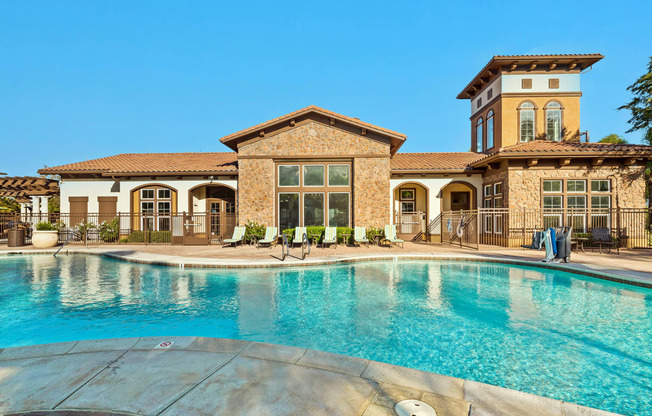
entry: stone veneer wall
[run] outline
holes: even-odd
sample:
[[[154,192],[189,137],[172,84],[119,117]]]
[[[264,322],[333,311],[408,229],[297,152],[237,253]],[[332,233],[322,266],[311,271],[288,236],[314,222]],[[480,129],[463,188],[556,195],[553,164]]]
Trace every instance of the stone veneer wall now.
[[[275,212],[275,156],[324,156],[324,158],[352,159],[352,188],[353,194],[352,225],[357,225],[381,227],[389,222],[389,206],[390,148],[389,144],[366,138],[338,128],[312,121],[293,128],[240,147],[238,151],[239,155],[238,211],[240,224],[252,221],[268,225],[276,223]],[[353,157],[356,155],[386,155],[386,157]],[[246,156],[269,156],[269,158],[246,159]]]
[[[238,189],[238,220],[240,225],[244,225],[249,221],[255,222],[260,224],[271,225],[275,223],[274,218],[275,191],[274,168],[274,162],[270,159],[240,159],[238,162],[239,176]]]
[[[604,167],[585,167],[554,169],[522,169],[510,170],[508,174],[509,196],[507,200],[510,208],[523,209],[538,209],[542,208],[541,195],[541,178],[549,179],[562,178],[595,179],[604,179],[611,175],[615,176],[617,182],[614,187],[614,191],[618,194],[620,207],[633,208],[645,208],[645,178],[643,166],[632,166],[626,167],[606,166]],[[615,207],[615,201],[612,201],[612,206]]]
[[[355,158],[353,168],[355,177],[353,193],[354,195],[354,208],[353,225],[382,228],[386,224],[390,224],[390,212],[388,207],[390,206],[390,158]]]

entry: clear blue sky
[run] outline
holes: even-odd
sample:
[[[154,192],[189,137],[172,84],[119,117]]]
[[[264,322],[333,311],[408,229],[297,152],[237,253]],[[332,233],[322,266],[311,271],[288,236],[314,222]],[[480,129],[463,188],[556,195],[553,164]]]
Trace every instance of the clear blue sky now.
[[[15,175],[32,175],[44,165],[52,166],[126,152],[227,151],[219,137],[312,104],[407,134],[408,140],[401,151],[466,151],[470,148],[469,103],[454,97],[494,54],[576,53],[602,53],[607,57],[582,77],[582,129],[589,129],[593,142],[610,133],[624,134],[628,114],[615,109],[630,98],[625,88],[643,74],[652,51],[650,33],[651,1],[540,2],[460,1],[442,2],[325,2],[109,1],[58,1],[0,0],[0,171]],[[631,142],[640,143],[639,133],[625,136]]]

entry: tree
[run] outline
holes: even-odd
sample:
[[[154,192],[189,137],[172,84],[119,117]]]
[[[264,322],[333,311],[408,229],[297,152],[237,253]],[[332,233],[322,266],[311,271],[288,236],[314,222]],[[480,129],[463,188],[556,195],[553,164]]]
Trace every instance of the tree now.
[[[627,88],[634,96],[630,102],[618,108],[620,110],[629,110],[631,113],[631,117],[628,121],[631,127],[626,133],[643,130],[643,142],[652,146],[652,57],[650,57],[650,61],[648,65],[648,72],[640,77],[636,82]]]
[[[622,144],[627,144],[628,142],[619,135],[617,134],[609,134],[601,139],[600,141],[599,139],[599,143],[603,143]]]
[[[20,212],[20,205],[13,198],[9,197],[0,197],[0,212]]]

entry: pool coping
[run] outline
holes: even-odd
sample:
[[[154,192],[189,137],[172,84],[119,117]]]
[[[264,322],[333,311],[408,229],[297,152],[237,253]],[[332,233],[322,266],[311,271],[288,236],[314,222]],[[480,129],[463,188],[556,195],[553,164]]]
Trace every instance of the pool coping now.
[[[35,411],[90,410],[125,412],[136,415],[189,414],[187,406],[198,406],[203,399],[204,406],[218,406],[211,400],[197,396],[212,383],[224,383],[225,378],[237,378],[233,391],[228,393],[238,397],[243,381],[238,378],[252,365],[280,369],[295,374],[309,375],[311,386],[319,393],[306,399],[319,409],[355,402],[356,415],[393,415],[393,405],[404,399],[419,399],[433,406],[439,414],[478,416],[490,414],[513,415],[531,414],[557,416],[612,416],[617,414],[564,401],[487,384],[360,358],[303,348],[233,339],[198,337],[171,337],[143,337],[74,341],[0,349],[0,368],[31,368],[34,372],[57,361],[63,371],[58,374],[45,376],[40,390],[33,384],[21,382],[19,371],[0,379],[0,387],[12,382],[12,377],[16,376],[15,383],[44,399],[38,403],[20,397],[28,392],[14,390],[14,403],[9,395],[0,405],[0,414]],[[140,394],[162,394],[154,391],[146,383],[156,384],[164,375],[168,384],[194,377],[190,370],[181,365],[150,374],[144,379],[138,372],[138,361],[145,351],[147,357],[164,357],[169,362],[176,362],[183,357],[201,361],[207,366],[218,356],[223,362],[205,376],[196,376],[190,384],[179,384],[172,394],[146,409],[135,399],[125,399],[120,403],[102,401],[106,396],[117,397],[126,384],[136,384],[130,388],[143,390]],[[287,397],[294,399],[298,391],[304,391],[308,380],[294,379],[270,379],[264,384],[266,374],[256,374],[252,382],[256,385],[246,398],[259,406],[272,406],[264,400],[270,394],[277,394],[278,383],[288,390]],[[100,363],[83,377],[79,377],[79,361],[88,364],[88,359]],[[342,397],[328,389],[338,384],[350,397]],[[48,377],[58,378],[59,390],[56,394]],[[195,410],[212,414],[217,409],[203,408]]]
[[[327,258],[309,259],[303,261],[294,259],[288,262],[275,262],[267,260],[241,260],[238,264],[237,259],[227,261],[205,258],[195,258],[185,257],[178,259],[164,259],[171,256],[134,251],[127,255],[119,254],[113,249],[93,249],[69,249],[61,255],[93,255],[138,264],[143,264],[181,268],[239,269],[312,267],[363,262],[411,260],[426,260],[496,263],[540,268],[552,270],[556,270],[643,288],[652,289],[652,279],[647,280],[631,276],[588,269],[585,265],[579,263],[579,268],[572,264],[546,263],[538,261],[521,260],[496,256],[480,256],[474,255],[462,256],[458,254],[446,255],[431,255],[420,253],[408,253],[392,255],[377,255],[373,254],[357,255],[338,255]],[[56,249],[49,250],[26,250],[4,251],[0,252],[0,256],[54,254]]]

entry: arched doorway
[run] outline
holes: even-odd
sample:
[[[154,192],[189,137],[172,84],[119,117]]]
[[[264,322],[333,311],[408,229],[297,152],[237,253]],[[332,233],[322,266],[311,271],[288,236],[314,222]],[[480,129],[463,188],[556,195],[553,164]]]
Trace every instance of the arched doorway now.
[[[471,184],[464,181],[452,181],[440,189],[441,201],[441,212],[452,211],[469,210],[477,208],[477,189]]]
[[[416,182],[404,182],[394,188],[393,194],[394,206],[394,222],[397,226],[397,233],[401,239],[408,241],[420,241],[425,232],[425,228],[428,220],[428,200],[429,202],[428,188]]]
[[[236,190],[228,186],[219,184],[213,184],[212,183],[197,186],[189,190],[189,210],[192,222],[196,224],[201,221],[200,216],[205,216],[205,225],[195,225],[195,231],[188,230],[188,234],[197,233],[198,229],[205,228],[204,232],[197,238],[203,238],[208,243],[230,237],[236,224]]]

